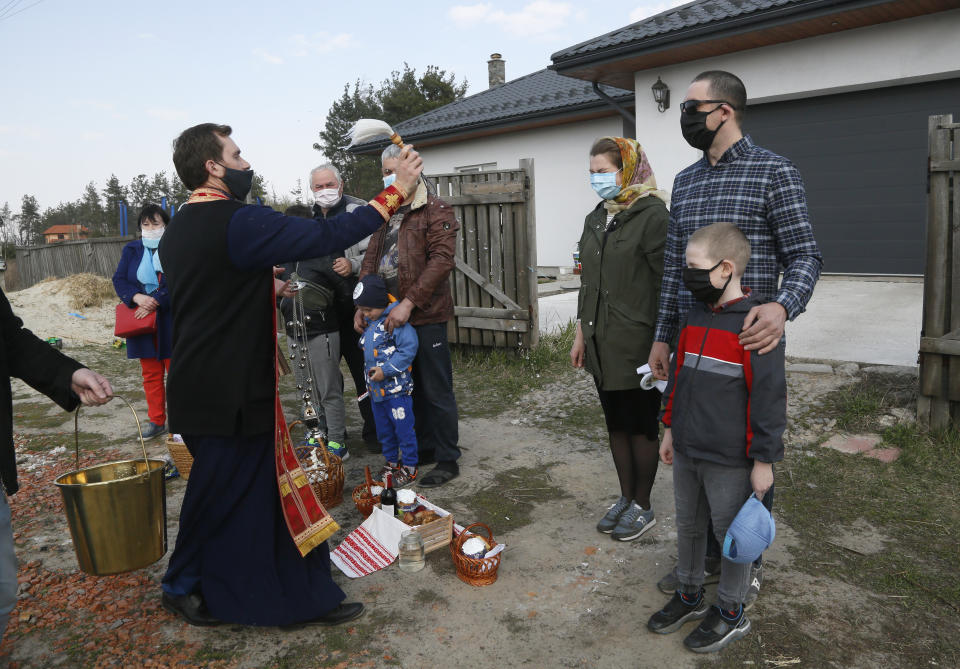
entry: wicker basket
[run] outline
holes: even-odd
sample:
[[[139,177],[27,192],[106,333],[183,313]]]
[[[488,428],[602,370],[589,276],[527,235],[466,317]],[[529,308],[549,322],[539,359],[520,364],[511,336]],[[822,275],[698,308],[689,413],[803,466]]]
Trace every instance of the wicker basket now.
[[[185,444],[173,440],[173,436],[168,433],[166,443],[168,450],[182,480],[188,480],[193,462],[193,458]]]
[[[370,471],[369,466],[365,466],[365,483],[355,487],[352,494],[352,498],[358,511],[366,519],[372,512],[372,510],[380,501],[379,495],[365,498],[360,497],[365,490],[369,490],[371,486],[377,485],[383,488],[385,484],[382,482],[373,481]]]
[[[450,548],[457,575],[465,583],[475,586],[483,586],[493,584],[496,580],[502,552],[490,558],[472,558],[465,555],[460,551],[464,541],[472,535],[469,530],[476,527],[484,529],[487,535],[488,551],[494,548],[497,544],[493,538],[492,532],[488,526],[482,523],[473,523],[465,528],[450,544]]]
[[[322,480],[315,481],[311,480],[311,484],[321,503],[325,508],[330,509],[343,502],[344,473],[341,458],[329,452],[324,441],[321,440],[318,446],[307,445],[295,447],[295,452],[303,470],[310,480],[319,468],[326,471],[326,477]],[[315,467],[311,461],[310,456],[314,450],[318,453],[323,463],[323,467]]]

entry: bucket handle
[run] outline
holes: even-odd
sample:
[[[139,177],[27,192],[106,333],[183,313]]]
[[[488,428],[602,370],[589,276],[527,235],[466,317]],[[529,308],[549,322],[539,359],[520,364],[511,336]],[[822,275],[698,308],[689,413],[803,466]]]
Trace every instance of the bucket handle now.
[[[139,439],[141,444],[144,459],[146,464],[148,473],[150,469],[149,460],[145,447],[145,443],[142,435],[142,431],[139,419],[135,410],[129,402],[120,395],[114,394],[113,398],[121,400],[132,412],[137,425]],[[75,414],[75,455],[76,469],[80,470],[79,457],[79,415],[82,405],[77,407]]]

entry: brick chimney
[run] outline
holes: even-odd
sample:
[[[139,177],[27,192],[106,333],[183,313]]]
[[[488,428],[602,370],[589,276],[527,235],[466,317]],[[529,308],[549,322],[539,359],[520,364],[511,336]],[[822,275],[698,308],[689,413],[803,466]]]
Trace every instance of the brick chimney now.
[[[489,89],[505,83],[505,62],[502,58],[501,54],[497,53],[492,53],[488,65]]]

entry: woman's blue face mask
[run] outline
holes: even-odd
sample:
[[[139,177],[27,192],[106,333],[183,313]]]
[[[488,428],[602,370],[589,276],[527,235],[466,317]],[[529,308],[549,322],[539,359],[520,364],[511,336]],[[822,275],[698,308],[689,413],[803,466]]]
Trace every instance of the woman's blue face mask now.
[[[617,185],[616,178],[618,172],[608,173],[592,173],[590,176],[590,185],[601,198],[609,200],[615,198],[621,190],[621,186]]]

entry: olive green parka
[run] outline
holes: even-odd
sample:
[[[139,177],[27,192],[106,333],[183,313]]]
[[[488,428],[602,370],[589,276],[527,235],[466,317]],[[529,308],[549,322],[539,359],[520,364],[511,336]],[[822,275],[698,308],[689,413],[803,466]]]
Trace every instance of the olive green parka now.
[[[578,314],[585,345],[585,368],[597,378],[600,388],[606,391],[625,390],[640,387],[641,378],[635,370],[647,362],[654,335],[663,268],[664,251],[669,214],[666,205],[660,198],[648,196],[639,199],[628,209],[618,212],[605,233],[607,213],[602,201],[586,218],[580,242],[581,284],[578,301]]]

